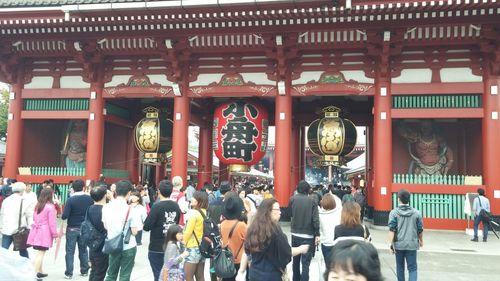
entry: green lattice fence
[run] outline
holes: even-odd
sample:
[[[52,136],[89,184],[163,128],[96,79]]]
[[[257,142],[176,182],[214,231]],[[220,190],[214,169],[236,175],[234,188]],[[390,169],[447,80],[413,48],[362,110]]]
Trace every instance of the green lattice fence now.
[[[24,99],[24,110],[29,111],[81,111],[88,110],[89,106],[89,99]]]
[[[425,194],[411,193],[410,206],[411,206],[419,210],[424,218],[454,219],[466,219],[469,217],[464,213],[465,195],[463,194]],[[397,193],[393,193],[392,198],[393,207],[398,206]]]
[[[69,194],[71,187],[69,184],[57,184],[57,186],[59,189],[60,193],[58,196],[59,199],[61,203],[62,204],[64,205],[66,201],[69,196]],[[36,192],[42,187],[41,184],[32,184],[33,191]]]
[[[23,168],[29,168],[30,170],[32,175],[44,175],[63,176],[85,176],[85,168],[75,168],[55,167],[20,167]]]
[[[467,175],[443,175],[445,176],[437,175],[425,175],[403,174],[393,174],[393,183],[404,184],[435,184],[458,185],[464,185]],[[472,176],[478,178],[483,178],[480,176]]]
[[[481,95],[405,95],[403,96],[392,96],[392,102],[393,108],[397,109],[402,108],[482,108],[482,99]]]

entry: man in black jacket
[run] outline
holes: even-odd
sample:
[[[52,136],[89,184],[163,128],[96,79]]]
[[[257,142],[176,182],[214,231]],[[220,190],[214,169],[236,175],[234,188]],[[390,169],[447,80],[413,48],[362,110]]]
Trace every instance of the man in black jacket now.
[[[319,231],[320,227],[318,206],[314,198],[309,195],[311,187],[304,179],[297,184],[297,194],[292,197],[289,204],[289,208],[291,212],[292,219],[291,220],[292,247],[297,247],[301,245],[310,245],[309,250],[307,253],[299,255],[293,257],[293,281],[309,281],[309,267],[314,254],[315,247],[313,246],[319,244]],[[302,262],[302,272],[300,269],[301,260]]]
[[[165,240],[164,236],[167,232],[169,227],[174,224],[179,224],[181,211],[178,204],[170,198],[173,188],[172,184],[166,180],[162,180],[158,185],[160,201],[153,205],[149,214],[144,222],[143,229],[145,231],[150,231],[150,242],[148,250],[148,259],[153,272],[154,278],[155,281],[159,279],[160,272],[163,265],[164,252],[163,245]]]

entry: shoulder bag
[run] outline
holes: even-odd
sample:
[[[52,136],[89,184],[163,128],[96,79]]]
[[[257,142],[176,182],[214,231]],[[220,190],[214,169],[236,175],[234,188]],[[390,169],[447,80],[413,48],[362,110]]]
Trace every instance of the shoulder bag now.
[[[215,256],[214,261],[214,266],[216,275],[221,278],[231,278],[237,275],[237,271],[234,264],[234,258],[238,256],[242,248],[244,241],[243,241],[240,246],[235,256],[234,257],[229,247],[230,246],[223,247],[221,251]],[[229,233],[228,240],[230,240],[235,229],[239,221],[237,221],[233,226]]]
[[[22,212],[22,208],[24,199],[22,199],[21,202],[19,213],[19,218],[18,229],[12,234],[14,251],[18,251],[27,249],[28,248],[27,241],[29,234],[30,231],[28,227],[21,227]]]
[[[120,234],[110,239],[106,238],[102,251],[105,254],[114,254],[123,251],[124,238],[125,234],[124,233],[128,218],[130,210],[130,206],[129,208],[126,215],[125,220],[122,231],[121,230]]]
[[[479,213],[479,216],[481,220],[485,223],[487,223],[491,222],[492,218],[491,213],[482,208],[482,206],[480,196],[478,196],[479,206],[480,204],[481,209]]]

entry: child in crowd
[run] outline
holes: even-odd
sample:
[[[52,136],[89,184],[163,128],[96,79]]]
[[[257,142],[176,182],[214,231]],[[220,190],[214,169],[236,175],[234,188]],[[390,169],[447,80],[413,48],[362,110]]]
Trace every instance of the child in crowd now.
[[[164,265],[161,271],[159,281],[177,281],[184,280],[184,272],[182,268],[182,264],[186,256],[188,256],[188,252],[185,249],[182,243],[183,239],[183,230],[179,225],[175,224],[169,227],[167,233],[165,237],[165,246]]]

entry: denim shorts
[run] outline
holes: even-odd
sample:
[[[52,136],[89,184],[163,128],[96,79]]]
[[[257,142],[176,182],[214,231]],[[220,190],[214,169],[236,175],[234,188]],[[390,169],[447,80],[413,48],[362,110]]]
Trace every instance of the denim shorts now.
[[[204,262],[204,258],[201,255],[199,248],[195,247],[197,248],[191,248],[185,249],[188,251],[189,255],[185,258],[185,262],[196,264],[202,262]]]

